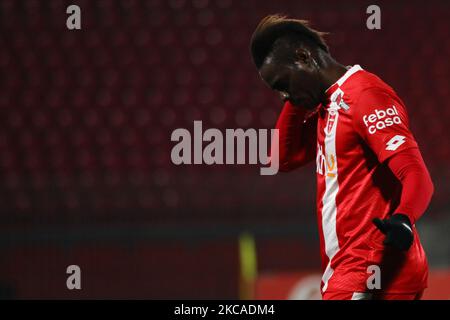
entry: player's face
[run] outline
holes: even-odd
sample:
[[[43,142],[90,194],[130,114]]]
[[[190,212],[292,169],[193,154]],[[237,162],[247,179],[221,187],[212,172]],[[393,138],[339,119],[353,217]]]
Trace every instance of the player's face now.
[[[267,59],[261,67],[259,71],[262,78],[272,89],[279,92],[284,100],[288,100],[294,105],[304,107],[308,109],[313,109],[320,104],[323,93],[323,86],[319,76],[318,69],[316,68],[307,61],[303,61],[299,60],[294,62],[288,63],[276,62],[271,59]]]

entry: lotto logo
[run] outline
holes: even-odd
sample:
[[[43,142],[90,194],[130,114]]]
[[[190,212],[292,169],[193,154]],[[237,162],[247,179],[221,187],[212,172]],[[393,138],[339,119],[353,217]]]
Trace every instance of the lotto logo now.
[[[405,136],[397,135],[392,138],[386,143],[386,150],[393,151],[395,151],[401,145],[405,142]]]
[[[375,109],[375,112],[371,114],[363,116],[363,120],[366,127],[368,127],[369,134],[374,134],[377,130],[381,130],[392,125],[401,123],[401,119],[397,110],[395,106],[390,107],[385,110],[381,110]]]

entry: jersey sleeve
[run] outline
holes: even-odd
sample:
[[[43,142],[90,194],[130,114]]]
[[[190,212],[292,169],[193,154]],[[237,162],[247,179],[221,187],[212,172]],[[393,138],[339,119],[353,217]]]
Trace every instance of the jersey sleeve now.
[[[409,128],[409,121],[405,106],[395,93],[383,88],[374,87],[366,89],[362,92],[356,105],[353,117],[353,124],[356,131],[372,150],[376,155],[380,163],[397,153],[409,148],[418,148],[417,143]]]
[[[290,171],[306,164],[314,159],[316,150],[317,124],[317,115],[306,117],[306,109],[294,106],[290,102],[286,102],[284,105],[277,122],[276,127],[279,131],[279,151],[280,171]]]
[[[430,175],[418,148],[409,148],[388,159],[387,164],[393,173],[402,184],[402,192],[400,202],[395,212],[407,215],[410,219],[411,223],[414,224],[422,215],[428,206],[434,191],[434,186]]]

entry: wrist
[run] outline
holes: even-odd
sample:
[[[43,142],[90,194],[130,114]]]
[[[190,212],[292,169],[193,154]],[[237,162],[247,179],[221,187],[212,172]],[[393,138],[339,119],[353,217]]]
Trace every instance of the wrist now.
[[[410,217],[408,215],[401,213],[394,213],[391,218],[392,221],[397,221],[401,223],[405,223],[406,224],[411,228],[412,224],[413,224]]]

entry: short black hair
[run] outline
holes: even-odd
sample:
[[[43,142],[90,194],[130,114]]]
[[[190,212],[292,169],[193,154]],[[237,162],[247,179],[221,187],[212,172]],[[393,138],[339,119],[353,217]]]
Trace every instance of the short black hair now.
[[[253,34],[251,40],[250,48],[254,64],[259,69],[262,65],[265,59],[273,48],[273,46],[277,39],[287,35],[293,35],[300,40],[307,41],[316,45],[321,49],[328,53],[329,49],[323,37],[326,33],[315,30],[309,27],[308,20],[291,19],[281,15],[276,14],[267,16],[261,20]]]

